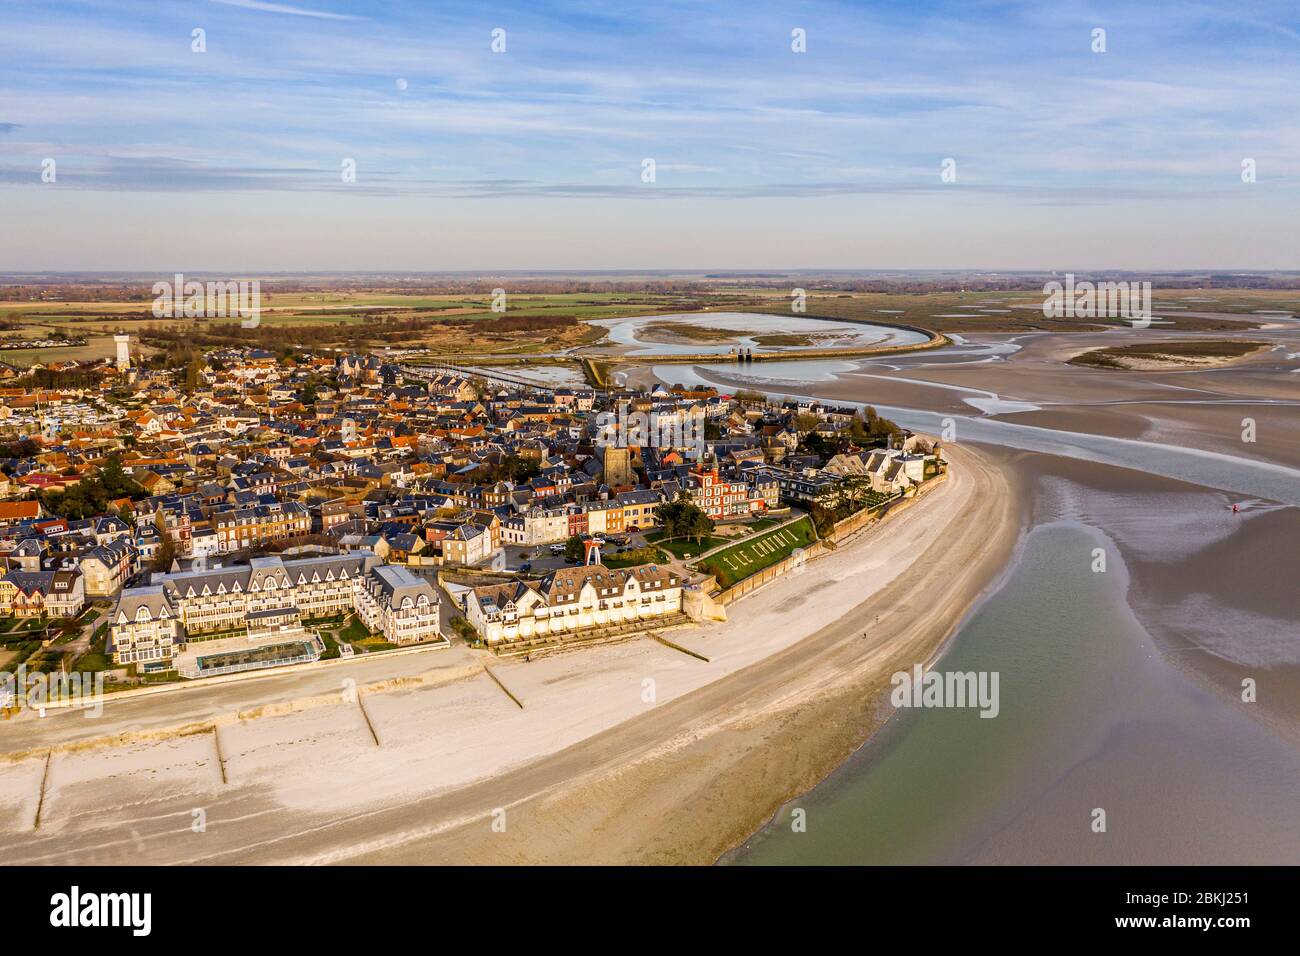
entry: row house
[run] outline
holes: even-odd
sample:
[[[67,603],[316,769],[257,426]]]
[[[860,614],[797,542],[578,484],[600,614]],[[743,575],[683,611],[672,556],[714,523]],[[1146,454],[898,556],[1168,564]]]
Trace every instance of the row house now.
[[[616,570],[597,564],[558,570],[541,579],[531,581],[522,579],[470,589],[466,595],[466,619],[489,645],[512,640],[572,633],[600,627],[665,617],[681,612],[683,582],[674,570],[651,565]]]
[[[311,515],[306,505],[296,502],[259,505],[249,508],[214,513],[211,518],[218,540],[218,549],[223,553],[261,545],[272,541],[306,535],[312,531]]]
[[[193,519],[187,508],[159,508],[154,517],[154,525],[159,531],[172,539],[176,546],[177,552],[182,555],[188,555],[191,551],[191,540],[193,533]]]
[[[612,499],[589,502],[584,505],[568,505],[558,508],[533,507],[524,512],[509,516],[502,524],[502,540],[505,544],[527,547],[560,542],[575,534],[620,534],[632,529],[643,530],[654,527],[658,523],[657,510],[665,498],[660,490],[641,489],[617,494]]]
[[[624,510],[622,504],[616,500],[589,502],[585,507],[587,515],[587,533],[592,535],[599,534],[620,534],[624,529]]]
[[[625,529],[645,530],[655,526],[658,522],[657,509],[663,502],[663,494],[656,490],[643,489],[619,493],[616,497],[623,510],[623,525]]]

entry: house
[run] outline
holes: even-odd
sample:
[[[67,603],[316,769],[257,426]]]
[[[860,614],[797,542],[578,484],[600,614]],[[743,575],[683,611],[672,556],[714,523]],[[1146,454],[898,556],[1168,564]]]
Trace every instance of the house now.
[[[126,581],[140,569],[139,554],[133,542],[128,539],[119,539],[106,544],[97,546],[81,555],[79,562],[80,569],[85,579],[85,592],[90,598],[114,596],[124,585]]]
[[[6,586],[0,589],[0,612],[18,617],[75,617],[84,608],[85,596],[84,576],[78,570],[38,571],[12,570],[4,576],[3,581]]]
[[[458,526],[450,533],[441,539],[444,563],[471,565],[485,561],[493,552],[491,530],[471,522],[467,522]]]
[[[623,510],[623,525],[625,529],[645,530],[656,525],[658,521],[656,510],[664,502],[663,494],[657,490],[641,489],[628,492],[619,493],[616,497]]]
[[[26,501],[0,501],[0,523],[10,523],[22,521],[33,521],[43,516],[44,512],[39,500],[28,500]]]
[[[751,499],[749,483],[742,481],[733,481],[721,478],[715,465],[702,462],[688,473],[685,488],[693,503],[714,520],[747,515],[753,512],[765,510],[766,502],[764,498]]]
[[[798,470],[776,466],[758,469],[753,480],[768,487],[774,481],[779,489],[780,498],[800,504],[807,504],[834,494],[839,484],[840,478],[815,469]]]
[[[161,584],[128,589],[123,592],[113,613],[107,649],[116,664],[143,663],[169,661],[183,641],[179,619]]]
[[[190,557],[201,560],[205,560],[221,553],[220,539],[216,530],[212,528],[198,528],[193,531],[190,540]]]
[[[223,553],[256,546],[280,539],[297,537],[309,534],[312,528],[311,515],[306,505],[296,502],[257,505],[250,508],[237,508],[214,513],[212,519],[218,540],[218,549]]]

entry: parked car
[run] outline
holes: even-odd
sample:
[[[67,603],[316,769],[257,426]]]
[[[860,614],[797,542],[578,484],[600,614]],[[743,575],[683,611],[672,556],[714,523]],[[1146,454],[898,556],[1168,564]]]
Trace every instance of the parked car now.
[[[526,573],[532,571],[532,566],[531,562],[524,562],[519,565],[518,571],[522,573]]]

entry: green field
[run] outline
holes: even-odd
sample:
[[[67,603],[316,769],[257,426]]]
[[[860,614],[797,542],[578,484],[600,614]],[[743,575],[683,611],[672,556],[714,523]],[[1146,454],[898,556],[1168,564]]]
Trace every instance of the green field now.
[[[269,325],[328,324],[363,324],[384,312],[428,317],[497,318],[502,314],[492,310],[493,297],[489,292],[452,296],[379,292],[298,292],[278,293],[264,284],[261,291],[262,322]],[[513,293],[505,281],[507,313],[511,316],[572,316],[584,319],[647,315],[658,312],[689,311],[695,308],[694,298],[678,294],[599,292],[575,294],[545,294]],[[160,321],[151,315],[152,297],[142,291],[130,301],[10,301],[0,303],[0,321],[19,322],[38,333],[61,329],[71,332],[115,331],[125,319],[148,323]],[[201,320],[215,324],[239,322],[238,316]]]
[[[749,576],[786,558],[796,549],[807,546],[817,539],[811,518],[804,517],[788,525],[750,537],[710,556],[697,567],[701,570],[714,575],[721,587],[727,588]]]

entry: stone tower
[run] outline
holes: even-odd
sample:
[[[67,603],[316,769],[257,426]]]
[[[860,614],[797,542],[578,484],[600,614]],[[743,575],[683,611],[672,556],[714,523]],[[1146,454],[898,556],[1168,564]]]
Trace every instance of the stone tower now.
[[[604,447],[604,483],[610,486],[634,484],[634,478],[631,464],[630,451],[627,447],[608,446]]]

